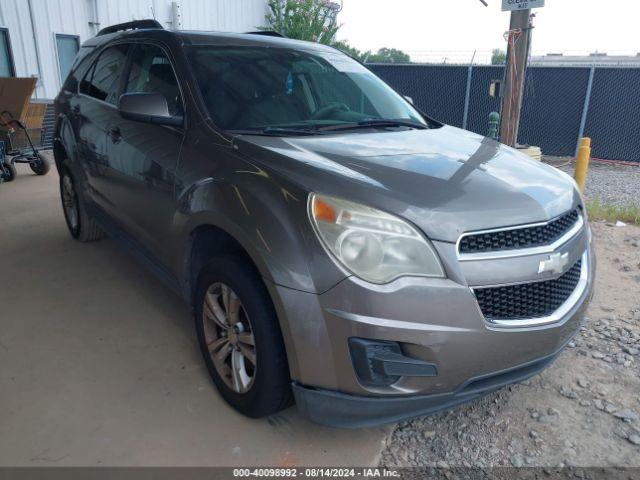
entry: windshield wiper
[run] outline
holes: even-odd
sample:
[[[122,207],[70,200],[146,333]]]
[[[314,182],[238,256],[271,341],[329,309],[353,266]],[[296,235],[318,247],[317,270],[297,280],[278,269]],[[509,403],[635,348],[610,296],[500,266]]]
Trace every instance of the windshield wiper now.
[[[321,132],[317,129],[298,128],[272,127],[267,127],[263,128],[234,130],[229,130],[229,132],[234,134],[257,135],[280,136],[302,136],[323,135],[325,132]]]
[[[262,130],[262,133],[266,134],[287,135],[314,135],[323,134],[319,130],[315,128],[311,129],[305,128],[281,127],[267,127]]]
[[[279,136],[305,136],[324,135],[330,132],[351,130],[358,129],[396,127],[406,127],[416,129],[429,129],[428,125],[408,120],[380,119],[370,119],[354,123],[349,123],[335,124],[323,126],[297,127],[271,127],[229,130],[229,132],[235,134],[256,135]]]
[[[407,120],[379,119],[373,119],[369,120],[365,120],[355,123],[351,123],[332,125],[318,128],[318,130],[323,132],[370,128],[373,127],[378,127],[382,128],[387,127],[405,127],[417,129],[428,129],[429,127],[424,124]]]

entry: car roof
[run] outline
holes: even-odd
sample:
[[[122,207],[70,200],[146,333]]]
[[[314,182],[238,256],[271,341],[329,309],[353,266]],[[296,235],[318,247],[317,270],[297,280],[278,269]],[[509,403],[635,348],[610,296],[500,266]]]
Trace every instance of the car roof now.
[[[270,34],[250,33],[213,32],[205,31],[177,31],[162,29],[138,29],[122,31],[96,36],[86,41],[82,47],[97,47],[116,40],[141,38],[148,39],[165,39],[169,37],[178,38],[185,45],[245,46],[262,47],[289,48],[298,50],[336,52],[332,47],[316,43],[285,38]]]

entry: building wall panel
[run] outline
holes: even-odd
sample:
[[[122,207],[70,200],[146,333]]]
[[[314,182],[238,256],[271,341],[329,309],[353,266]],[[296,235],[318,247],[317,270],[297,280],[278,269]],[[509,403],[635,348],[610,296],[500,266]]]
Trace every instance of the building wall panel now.
[[[31,0],[36,29],[35,36],[39,49],[43,80],[38,91],[38,96],[42,98],[54,98],[61,86],[55,37],[56,34],[78,35],[81,42],[90,37],[91,31],[89,27],[88,2],[75,0]]]
[[[0,0],[0,26],[8,28],[17,77],[26,77],[37,76],[38,66],[35,54],[34,40],[30,20],[29,9],[27,0]],[[37,90],[41,93],[42,88],[40,85]]]
[[[61,87],[59,72],[55,34],[79,35],[81,43],[94,35],[101,28],[118,23],[154,17],[166,28],[173,28],[172,0],[0,0],[0,27],[8,27],[17,76],[27,77],[38,76],[39,80],[34,97],[40,99],[53,99]],[[176,0],[181,16],[180,29],[240,32],[254,30],[265,23],[264,18],[267,12],[267,0]],[[29,3],[31,3],[35,33],[32,28]],[[92,25],[97,21],[99,25]]]
[[[253,30],[260,26],[265,24],[265,16],[267,12],[266,1],[262,0],[218,0],[214,1],[190,0],[181,0],[182,28],[189,30],[212,30],[238,32]]]

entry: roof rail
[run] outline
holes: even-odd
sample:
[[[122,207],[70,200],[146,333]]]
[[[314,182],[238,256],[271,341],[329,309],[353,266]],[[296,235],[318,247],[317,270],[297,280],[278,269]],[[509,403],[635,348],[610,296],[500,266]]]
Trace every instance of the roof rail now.
[[[97,36],[100,36],[117,32],[121,31],[143,29],[163,29],[163,26],[157,21],[153,19],[147,19],[143,20],[137,20],[129,22],[114,25],[107,27],[103,29],[98,32]]]
[[[248,34],[257,35],[270,36],[272,37],[287,38],[286,36],[278,32],[269,30],[262,30],[264,31],[259,31],[245,32]]]

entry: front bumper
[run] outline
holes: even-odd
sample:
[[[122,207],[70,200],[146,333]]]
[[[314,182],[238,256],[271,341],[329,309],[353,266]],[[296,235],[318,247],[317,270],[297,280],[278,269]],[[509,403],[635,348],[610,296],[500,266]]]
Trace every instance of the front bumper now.
[[[368,426],[435,412],[473,399],[488,392],[535,374],[547,366],[573,336],[579,327],[592,292],[595,269],[595,259],[588,245],[587,250],[589,268],[586,286],[577,300],[554,324],[517,328],[499,328],[486,321],[470,288],[453,271],[447,279],[402,278],[390,284],[373,286],[351,276],[320,296],[273,285],[269,285],[282,325],[296,398],[300,410],[316,422],[336,426]],[[404,377],[389,386],[363,385],[355,371],[349,348],[349,339],[353,337],[399,343],[405,355],[437,366],[437,377]]]
[[[297,406],[300,412],[316,423],[334,427],[349,428],[365,428],[400,421],[422,415],[429,415],[475,399],[510,384],[524,380],[540,372],[553,362],[562,349],[553,354],[517,367],[470,379],[458,388],[455,392],[442,394],[395,397],[371,397],[357,396],[326,390],[310,388],[294,383],[293,388]]]

